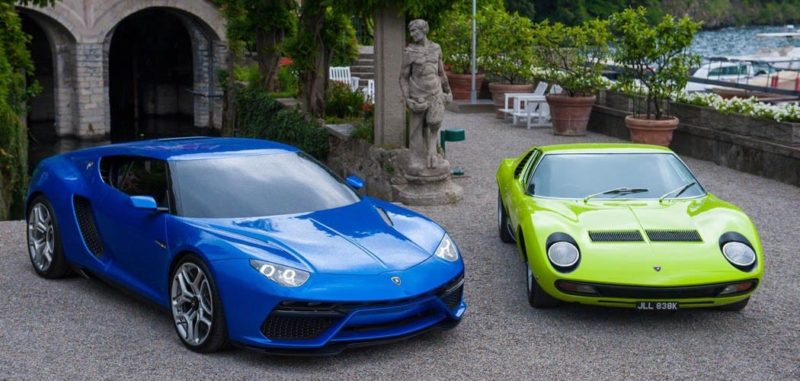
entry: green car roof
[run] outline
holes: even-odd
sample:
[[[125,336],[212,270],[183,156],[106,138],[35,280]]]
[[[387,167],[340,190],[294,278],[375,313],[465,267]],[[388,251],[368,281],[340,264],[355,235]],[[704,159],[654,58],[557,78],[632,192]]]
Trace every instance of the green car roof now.
[[[670,149],[660,146],[642,144],[620,143],[580,143],[576,144],[562,144],[543,146],[538,147],[544,154],[555,153],[643,153],[673,153]]]

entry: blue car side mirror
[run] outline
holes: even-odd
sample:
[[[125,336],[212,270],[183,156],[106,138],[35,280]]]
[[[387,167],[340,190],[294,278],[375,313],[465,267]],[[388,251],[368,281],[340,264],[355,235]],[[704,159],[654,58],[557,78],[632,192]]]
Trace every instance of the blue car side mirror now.
[[[134,208],[140,209],[153,210],[157,210],[158,206],[155,200],[152,196],[131,196],[130,199],[132,204]]]
[[[357,176],[351,175],[346,178],[346,183],[353,188],[357,190],[362,189],[364,186],[364,180]]]

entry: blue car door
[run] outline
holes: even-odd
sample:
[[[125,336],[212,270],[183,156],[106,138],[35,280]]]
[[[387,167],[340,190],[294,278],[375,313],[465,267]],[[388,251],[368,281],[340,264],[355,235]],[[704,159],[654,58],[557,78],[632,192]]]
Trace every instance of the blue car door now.
[[[166,220],[169,216],[168,175],[166,161],[128,156],[104,158],[108,173],[104,196],[100,199],[97,211],[98,222],[104,242],[108,248],[108,254],[112,257],[106,275],[157,302],[164,302],[167,281],[165,271],[170,261],[166,231]],[[130,196],[152,196],[156,201],[159,209],[142,209],[134,207]]]

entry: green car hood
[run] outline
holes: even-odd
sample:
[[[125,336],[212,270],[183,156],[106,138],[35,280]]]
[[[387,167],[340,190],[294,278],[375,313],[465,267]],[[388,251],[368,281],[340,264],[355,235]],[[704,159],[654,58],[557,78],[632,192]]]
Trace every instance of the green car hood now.
[[[760,277],[763,262],[761,244],[751,221],[740,209],[709,194],[703,197],[685,200],[623,200],[593,199],[585,203],[584,200],[531,198],[531,217],[534,222],[537,245],[544,255],[547,237],[555,232],[567,233],[575,239],[581,252],[580,265],[573,271],[560,278],[600,283],[663,286],[673,286],[708,283],[735,278],[748,279]],[[732,266],[721,253],[719,239],[725,232],[736,232],[746,237],[755,248],[758,259],[757,267],[749,272],[743,272]],[[610,242],[590,238],[590,233],[608,233],[639,232],[642,240],[637,242],[623,241],[612,234]],[[678,232],[682,235],[697,233],[701,241],[692,241],[669,234],[666,241],[657,241],[648,236],[648,232]]]

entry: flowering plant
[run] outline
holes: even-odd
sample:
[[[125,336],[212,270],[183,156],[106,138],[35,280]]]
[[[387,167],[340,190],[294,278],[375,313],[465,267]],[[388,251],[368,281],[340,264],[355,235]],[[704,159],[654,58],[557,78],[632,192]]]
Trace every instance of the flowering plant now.
[[[728,114],[735,113],[775,120],[778,122],[789,122],[800,123],[800,107],[796,104],[791,104],[771,105],[758,101],[756,97],[744,98],[735,97],[730,99],[726,99],[714,93],[678,93],[673,96],[673,101],[699,106],[711,107],[720,112]]]

